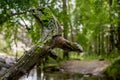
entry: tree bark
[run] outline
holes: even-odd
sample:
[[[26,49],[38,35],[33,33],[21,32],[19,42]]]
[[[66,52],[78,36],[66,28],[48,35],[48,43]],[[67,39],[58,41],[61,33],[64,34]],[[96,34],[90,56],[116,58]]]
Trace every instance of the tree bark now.
[[[73,42],[71,42],[65,39],[61,36],[59,35],[54,35],[52,39],[47,41],[47,43],[43,46],[41,47],[39,44],[39,43],[33,47],[28,51],[19,59],[17,64],[9,69],[7,72],[0,77],[0,80],[17,80],[22,76],[29,73],[29,72],[33,67],[39,63],[39,65],[43,63],[41,62],[43,62],[45,57],[47,56],[51,56],[51,54],[52,52],[53,54],[52,49],[56,48],[60,48],[64,50],[70,51],[74,51],[81,52],[83,51],[81,47],[82,46],[80,46],[77,44]],[[56,59],[56,56],[52,54],[52,57],[53,55]]]
[[[109,41],[110,39],[109,43],[110,41],[109,45],[110,43],[109,48],[109,52],[113,52],[111,51],[114,50],[115,43],[114,42],[114,25],[112,24],[113,20],[112,8],[113,4],[113,0],[109,0],[109,8],[110,8],[109,12],[110,18],[109,18],[111,23],[110,24],[110,29],[109,27],[110,31]]]
[[[63,2],[63,19],[64,31],[64,36],[67,40],[68,36],[68,20],[67,7],[67,0],[62,0]],[[69,56],[68,51],[64,51],[63,56],[64,59],[69,59]]]
[[[118,5],[117,3],[118,7],[118,12],[117,10],[118,16],[118,26],[117,30],[118,36],[117,44],[116,45],[118,50],[120,51],[120,19],[119,21],[120,17],[120,0],[117,0]]]

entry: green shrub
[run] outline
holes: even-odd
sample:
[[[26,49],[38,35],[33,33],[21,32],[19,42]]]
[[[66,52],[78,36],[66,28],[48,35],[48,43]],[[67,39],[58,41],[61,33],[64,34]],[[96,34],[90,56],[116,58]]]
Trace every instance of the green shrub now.
[[[119,56],[116,60],[115,58],[115,62],[114,60],[109,67],[105,70],[105,74],[106,73],[108,77],[113,78],[111,79],[116,80],[120,79],[120,58]]]

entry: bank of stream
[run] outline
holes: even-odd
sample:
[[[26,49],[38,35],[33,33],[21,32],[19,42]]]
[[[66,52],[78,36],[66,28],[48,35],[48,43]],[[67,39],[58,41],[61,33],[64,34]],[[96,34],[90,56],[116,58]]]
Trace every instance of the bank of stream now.
[[[103,73],[104,69],[105,69],[109,66],[109,62],[105,61],[66,61],[60,64],[59,65],[60,69],[61,67],[60,71],[51,71],[53,70],[51,66],[46,68],[47,70],[43,72],[38,76],[37,75],[37,71],[35,70],[31,71],[33,72],[28,75],[30,76],[25,76],[21,79],[19,80],[107,80],[106,76]],[[58,69],[53,69],[55,70],[59,69],[57,68]],[[53,68],[55,68],[54,66]]]
[[[107,76],[103,74],[103,72],[110,64],[109,62],[102,60],[104,61],[95,60],[97,61],[86,61],[75,60],[71,60],[67,61],[63,61],[61,64],[61,62],[57,64],[57,66],[59,68],[55,69],[53,69],[57,67],[51,67],[48,66],[48,68],[45,68],[49,70],[44,71],[41,73],[39,73],[39,77],[37,72],[36,69],[34,69],[28,74],[27,74],[20,79],[21,80],[107,80],[106,76],[107,78]],[[1,60],[0,61],[3,61],[0,63],[9,64],[11,66],[14,66],[15,58],[10,56],[2,55],[0,55],[1,56]],[[1,72],[0,72],[1,74],[4,73],[6,68],[9,67],[8,65],[5,69],[1,67]],[[111,75],[114,76],[115,76],[115,75]],[[5,62],[4,60],[5,58]],[[111,73],[113,74],[113,72]],[[115,72],[115,69],[114,70]]]

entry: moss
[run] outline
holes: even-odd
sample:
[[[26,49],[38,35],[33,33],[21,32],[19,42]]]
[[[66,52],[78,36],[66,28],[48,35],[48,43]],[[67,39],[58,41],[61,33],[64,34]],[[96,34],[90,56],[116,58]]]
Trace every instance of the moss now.
[[[105,71],[105,72],[107,75],[109,77],[115,80],[116,80],[120,79],[120,57],[119,57],[114,61],[113,62]]]

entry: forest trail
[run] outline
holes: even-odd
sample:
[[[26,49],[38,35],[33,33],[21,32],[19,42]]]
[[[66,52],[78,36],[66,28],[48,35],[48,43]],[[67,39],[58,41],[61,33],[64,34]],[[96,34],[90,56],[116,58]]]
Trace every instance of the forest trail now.
[[[89,75],[102,76],[102,72],[105,71],[103,70],[109,66],[109,62],[105,61],[66,61],[63,66],[63,68],[66,72],[70,72],[84,74]]]

